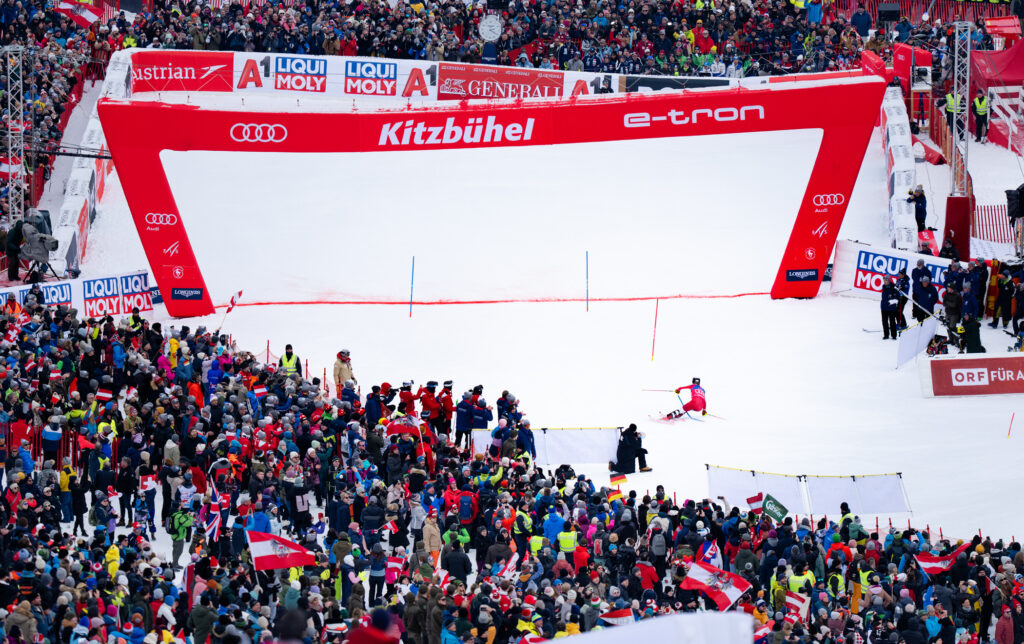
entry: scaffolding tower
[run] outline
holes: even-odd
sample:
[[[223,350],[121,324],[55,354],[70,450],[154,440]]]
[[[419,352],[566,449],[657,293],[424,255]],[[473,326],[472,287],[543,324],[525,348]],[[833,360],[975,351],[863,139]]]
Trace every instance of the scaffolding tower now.
[[[971,43],[970,38],[972,26],[971,22],[962,21],[954,23],[953,55],[952,96],[957,100],[951,133],[953,151],[951,163],[951,196],[968,196],[968,147],[970,137],[967,126],[967,109],[970,98],[970,57]]]
[[[9,169],[8,194],[11,222],[22,219],[24,215],[26,183],[25,179],[24,100],[23,69],[25,49],[20,45],[9,45],[2,49],[6,66],[7,112],[8,116],[7,131],[7,152]]]

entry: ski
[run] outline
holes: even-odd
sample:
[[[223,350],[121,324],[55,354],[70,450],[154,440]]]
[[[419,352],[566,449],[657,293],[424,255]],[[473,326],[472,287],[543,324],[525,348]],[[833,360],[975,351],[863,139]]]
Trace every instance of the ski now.
[[[872,329],[862,328],[862,331],[868,333],[881,333],[881,329]]]

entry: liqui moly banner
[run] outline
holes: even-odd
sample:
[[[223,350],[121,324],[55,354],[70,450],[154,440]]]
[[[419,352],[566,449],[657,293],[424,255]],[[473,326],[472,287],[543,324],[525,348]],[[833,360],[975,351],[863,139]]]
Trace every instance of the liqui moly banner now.
[[[72,280],[44,283],[40,284],[45,305],[67,305],[78,309],[80,317],[93,317],[129,315],[136,306],[140,312],[152,311],[153,307],[150,292],[151,284],[148,271],[138,271],[131,273],[101,278]],[[8,293],[14,293],[20,303],[24,303],[25,297],[30,290],[29,285],[0,289],[0,299],[4,299]]]
[[[901,250],[881,248],[841,239],[836,245],[831,292],[877,299],[886,280],[898,275],[902,269],[909,276],[919,260],[923,260],[933,283],[938,287],[941,300],[950,260]]]
[[[199,108],[161,102],[100,99],[97,109],[145,252],[170,314],[181,317],[213,313],[213,304],[159,156],[162,150],[302,153],[379,152],[486,147],[537,146],[807,129],[821,129],[821,142],[785,248],[779,248],[780,261],[771,293],[773,297],[815,297],[828,264],[881,102],[885,82],[874,76],[802,83],[784,83],[761,89],[732,89],[635,94],[629,99],[596,97],[589,100],[540,100],[514,104],[452,104],[448,107],[411,106],[400,110],[271,112]],[[845,105],[844,110],[804,110],[807,104]],[[174,248],[174,266],[163,261],[165,250]],[[361,73],[388,76],[389,69],[366,69]],[[319,69],[291,65],[291,73]]]
[[[1006,355],[990,354],[966,354],[958,356],[942,356],[919,362],[919,371],[922,387],[922,393],[926,396],[961,396],[1011,394],[1024,394],[1024,354],[1016,353]]]

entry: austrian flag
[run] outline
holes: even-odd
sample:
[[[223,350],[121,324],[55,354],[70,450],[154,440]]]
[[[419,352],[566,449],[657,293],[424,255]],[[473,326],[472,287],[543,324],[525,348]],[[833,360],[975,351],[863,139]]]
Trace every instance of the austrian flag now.
[[[721,611],[725,611],[745,593],[751,589],[751,584],[738,575],[730,573],[700,561],[694,561],[680,587],[686,589],[702,591],[713,600]]]
[[[232,296],[225,315],[233,310],[237,305],[238,300],[242,297],[243,291],[241,290]]]
[[[254,531],[247,531],[246,534],[254,568],[258,570],[278,569],[304,566],[315,564],[315,555],[298,544],[272,534]]]
[[[948,555],[944,556],[937,556],[929,554],[917,554],[916,558],[922,570],[929,575],[937,575],[948,571],[952,566],[959,554],[967,550],[971,544],[965,543]]]
[[[97,401],[104,402],[109,402],[112,398],[112,391],[109,389],[100,388],[95,395]]]
[[[252,393],[258,398],[262,398],[267,396],[267,390],[264,385],[256,384],[252,389]]]
[[[750,509],[752,513],[757,514],[762,514],[762,506],[764,494],[762,492],[752,497],[746,498],[747,505]]]

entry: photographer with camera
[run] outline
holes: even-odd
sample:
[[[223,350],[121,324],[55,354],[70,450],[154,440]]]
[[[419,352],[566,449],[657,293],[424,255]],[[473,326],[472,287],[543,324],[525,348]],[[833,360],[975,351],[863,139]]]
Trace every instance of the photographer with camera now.
[[[641,472],[647,472],[651,471],[646,462],[647,450],[642,447],[642,437],[639,433],[635,424],[630,424],[626,429],[621,431],[616,456],[616,461],[609,462],[609,469],[613,472],[628,474],[636,472],[636,466],[633,460],[638,460]]]

